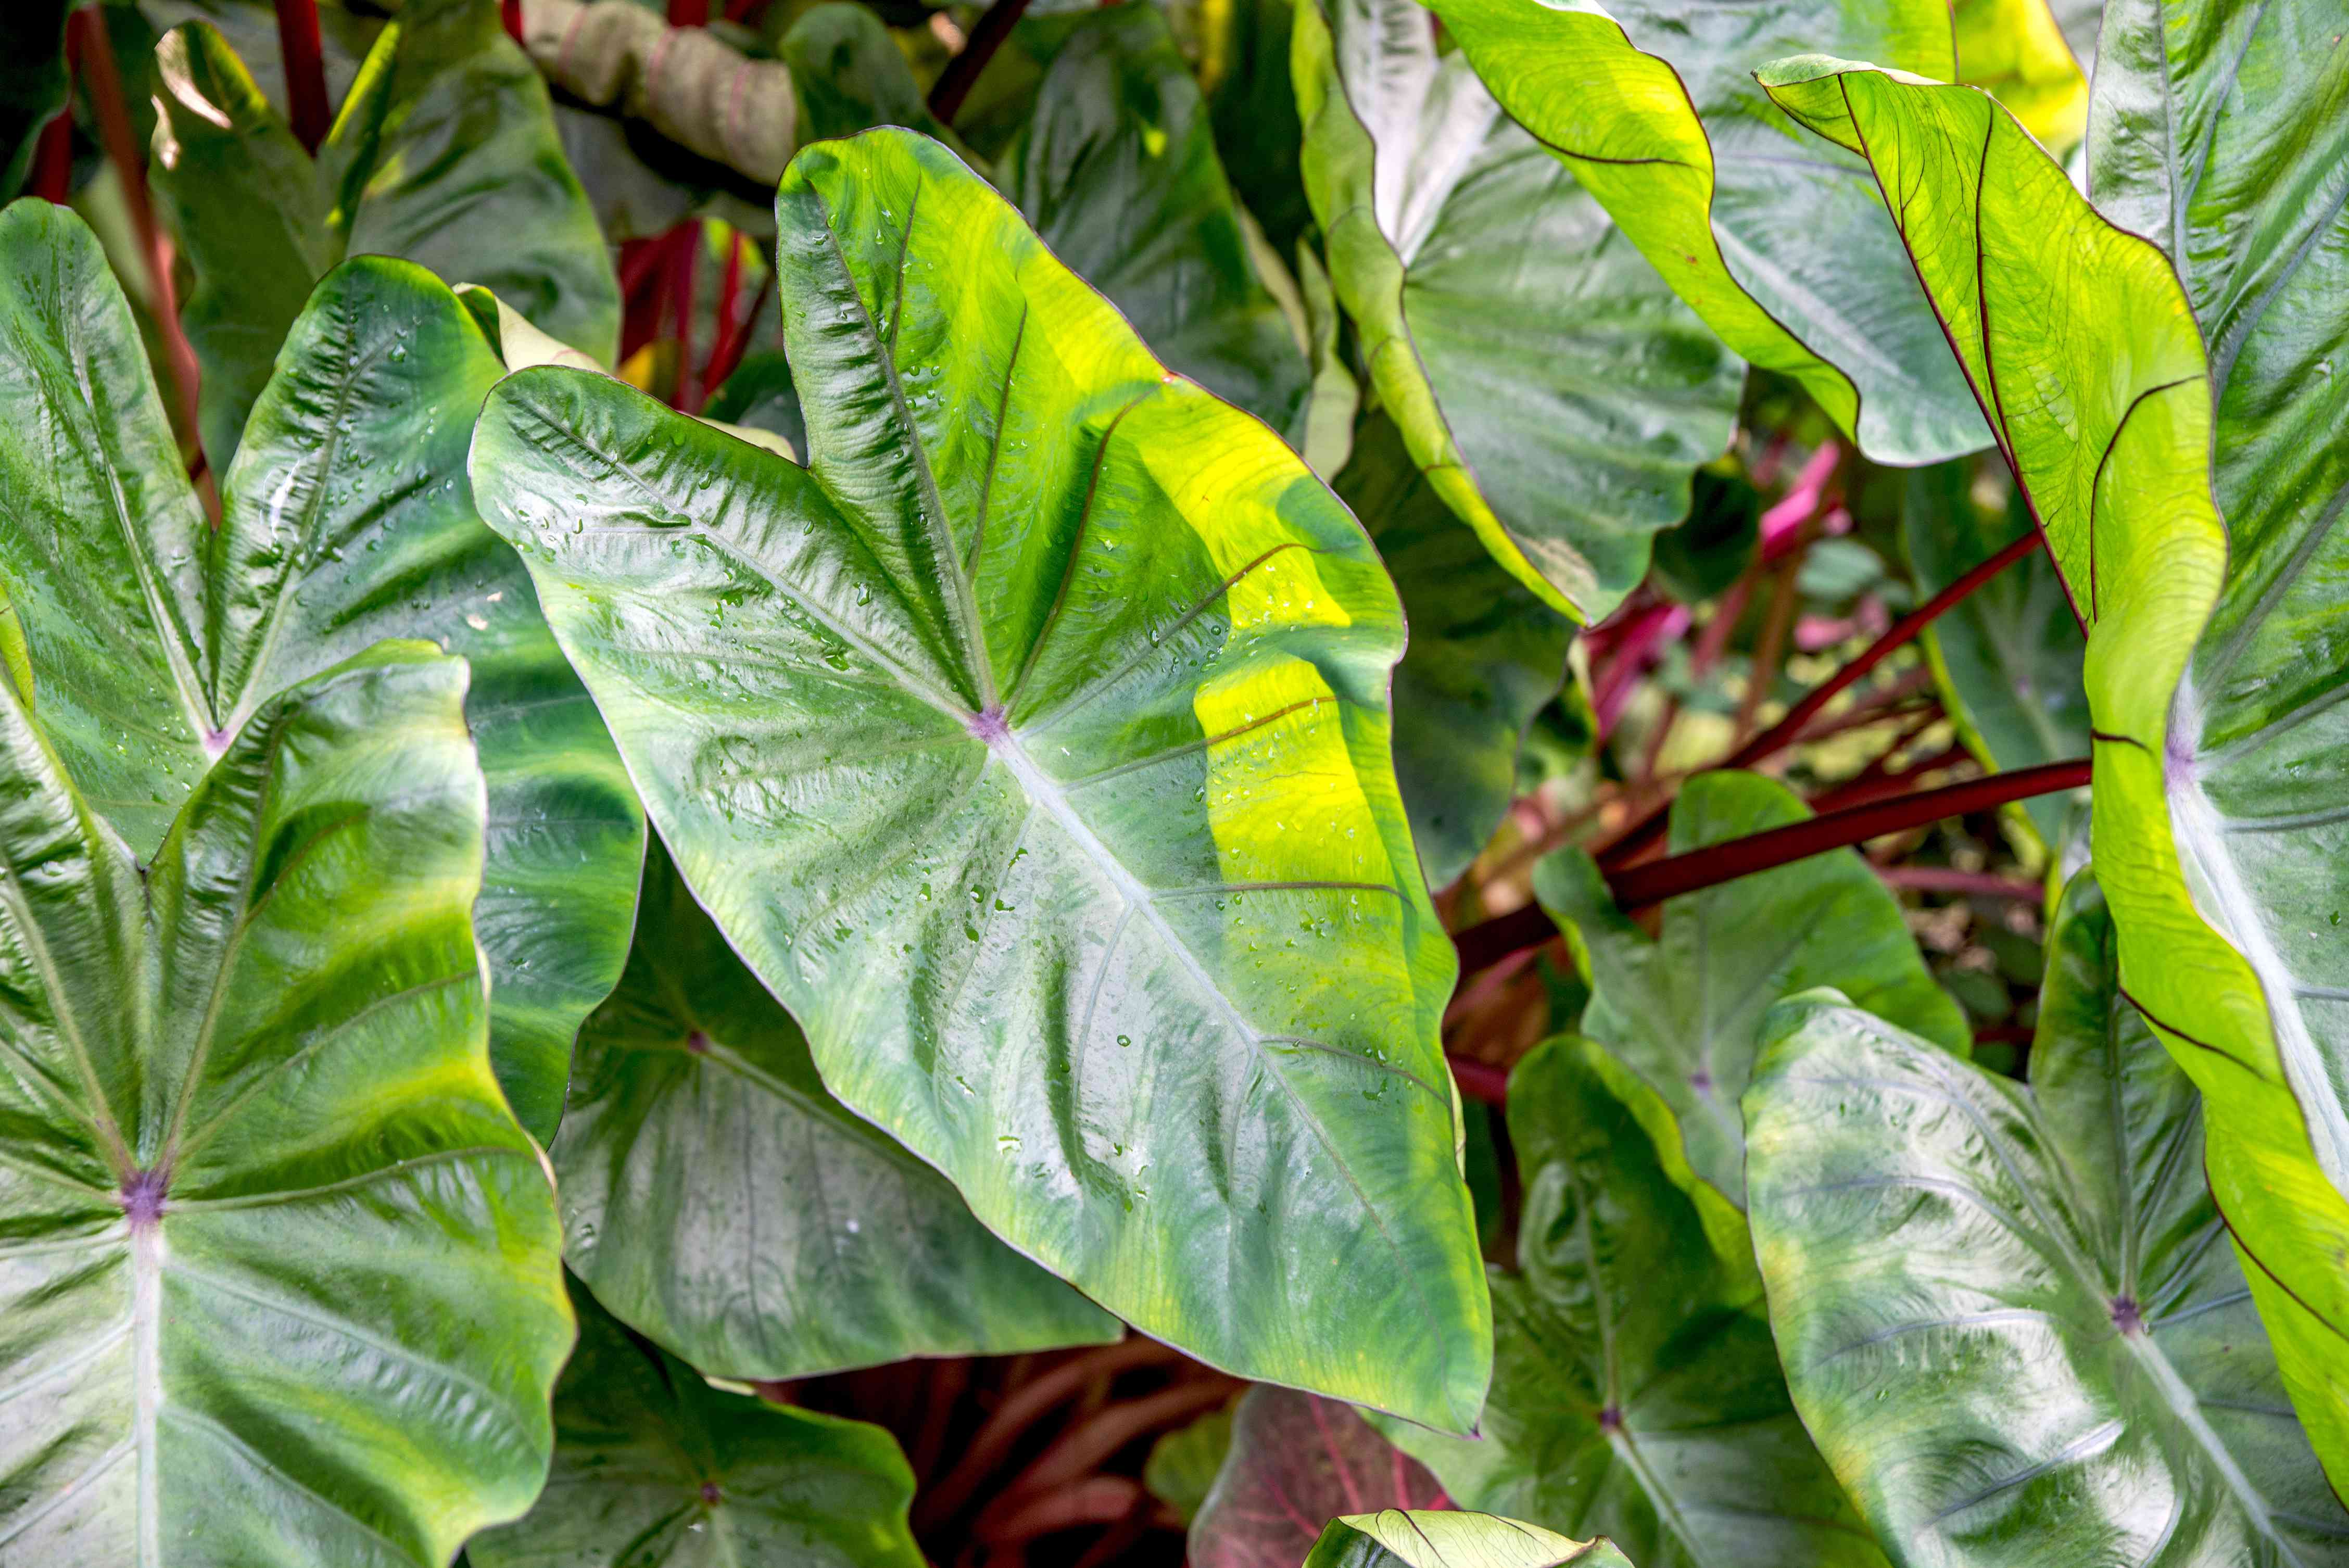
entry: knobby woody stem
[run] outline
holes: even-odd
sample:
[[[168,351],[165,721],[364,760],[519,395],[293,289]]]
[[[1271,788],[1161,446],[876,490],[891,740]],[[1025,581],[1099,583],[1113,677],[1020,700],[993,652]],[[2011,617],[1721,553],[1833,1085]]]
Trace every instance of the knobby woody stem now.
[[[1718,766],[1729,769],[1749,768],[1791,743],[1821,710],[1898,649],[1914,639],[1923,629],[2014,562],[2043,546],[2043,537],[2035,528],[1962,575],[1917,610],[1899,620],[1859,655],[1795,704],[1779,721],[1742,745]],[[1619,868],[1653,844],[1661,834],[1669,814],[1669,802],[1656,808],[1599,855],[1602,866]]]
[[[328,132],[330,119],[325,77],[321,29],[316,0],[276,0],[275,12],[286,84],[291,129],[306,151],[315,154]]]
[[[2084,758],[2011,771],[1865,804],[1604,874],[1611,897],[1627,912],[1884,835],[2048,793],[2085,786],[2090,780],[2091,762]],[[1537,945],[1556,934],[1555,926],[1537,903],[1460,932],[1455,938],[1464,978],[1523,948]]]
[[[964,48],[950,60],[934,86],[928,98],[928,108],[937,119],[950,126],[985,67],[1008,38],[1029,5],[1029,0],[997,0],[981,15]]]

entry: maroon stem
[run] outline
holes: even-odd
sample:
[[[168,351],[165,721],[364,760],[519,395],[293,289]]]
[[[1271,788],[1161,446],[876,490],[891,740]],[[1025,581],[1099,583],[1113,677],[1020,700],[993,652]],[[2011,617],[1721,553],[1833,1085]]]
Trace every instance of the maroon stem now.
[[[325,78],[321,29],[316,0],[276,0],[275,9],[293,134],[314,156],[328,132],[330,119]]]
[[[1508,1070],[1457,1055],[1447,1054],[1447,1060],[1463,1098],[1495,1106],[1506,1106]]]
[[[1878,869],[1878,874],[1889,886],[1916,892],[1999,898],[2028,903],[2043,903],[2046,892],[2041,884],[2022,878],[1940,867],[1894,866]]]
[[[1924,628],[2017,561],[2042,547],[2044,537],[2034,529],[1973,568],[1889,628],[1837,674],[1801,699],[1776,723],[1742,745],[1718,766],[1732,769],[1750,767],[1790,744],[1821,710],[1898,649],[1914,639]],[[1599,855],[1600,864],[1612,868],[1625,864],[1661,837],[1669,816],[1669,801],[1624,833]]]
[[[709,20],[709,0],[667,0],[667,19],[671,26],[704,26]]]
[[[1610,893],[1619,907],[1628,912],[1893,832],[2089,783],[2092,765],[2084,758],[2020,769],[1857,806],[1604,874]],[[1455,937],[1464,976],[1487,966],[1506,954],[1541,943],[1556,934],[1554,925],[1536,904],[1464,931]]]
[[[69,104],[45,126],[37,143],[26,193],[64,206],[70,196],[72,116]]]
[[[696,283],[701,239],[700,222],[689,220],[676,232],[675,248],[671,258],[669,285],[674,314],[678,364],[673,406],[688,413],[698,409],[693,357],[693,338]]]
[[[936,119],[950,125],[989,61],[1007,40],[1028,6],[1030,0],[996,0],[981,15],[962,50],[948,62],[928,96],[928,108]]]
[[[524,27],[522,0],[501,0],[501,19],[504,31],[517,44],[524,43]]]

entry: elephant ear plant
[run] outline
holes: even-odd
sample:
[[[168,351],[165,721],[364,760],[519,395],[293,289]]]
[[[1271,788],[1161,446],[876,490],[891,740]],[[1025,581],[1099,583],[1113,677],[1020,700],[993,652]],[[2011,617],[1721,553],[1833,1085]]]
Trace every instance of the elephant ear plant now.
[[[1120,6],[678,0],[88,0],[0,19],[0,1568],[2349,1568],[2348,771],[2349,73],[2344,0],[1133,1]]]

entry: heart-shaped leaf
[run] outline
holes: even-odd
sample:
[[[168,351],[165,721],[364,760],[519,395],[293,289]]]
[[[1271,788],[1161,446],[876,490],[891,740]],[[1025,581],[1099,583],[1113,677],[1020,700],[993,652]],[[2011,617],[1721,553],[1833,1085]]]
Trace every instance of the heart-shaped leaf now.
[[[1695,1171],[1731,1198],[1743,1201],[1744,1138],[1738,1102],[1753,1069],[1759,1024],[1771,1004],[1796,991],[1828,984],[1958,1054],[1971,1049],[1963,1014],[1928,972],[1895,898],[1855,851],[1836,851],[1666,902],[1654,940],[1619,912],[1589,855],[1572,849],[1554,852],[1536,869],[1535,890],[1541,903],[1586,953],[1592,994],[1579,1029],[1608,1047],[1673,1109]],[[1805,820],[1811,813],[1785,787],[1754,774],[1722,770],[1691,779],[1671,807],[1669,845],[1674,854]]]
[[[1429,886],[1442,889],[1458,879],[1491,839],[1516,795],[1519,749],[1528,725],[1563,686],[1573,624],[1497,566],[1413,465],[1391,421],[1377,417],[1365,424],[1336,489],[1372,536],[1402,597],[1412,637],[1393,683],[1395,767]]]
[[[2095,743],[2091,847],[2119,936],[2121,985],[2206,1097],[2208,1171],[2301,1416],[2336,1483],[2349,1474],[2349,1087],[2344,1080],[2342,988],[2349,969],[2331,919],[2349,900],[2349,866],[2329,758],[2342,738],[2339,694],[2349,676],[2349,622],[2333,603],[2349,458],[2329,436],[2349,406],[2318,366],[2349,329],[2336,250],[2316,242],[2341,211],[2303,199],[2343,168],[2325,150],[2343,129],[2337,80],[2315,72],[2309,98],[2262,99],[2254,125],[2228,115],[2239,59],[2275,80],[2325,39],[2282,22],[2280,40],[2260,46],[2256,15],[2230,7],[2234,43],[2202,43],[2199,150],[2230,122],[2215,187],[2258,197],[2261,221],[2206,211],[2174,244],[2214,247],[2200,298],[2220,357],[2207,362],[2192,296],[2158,248],[2098,214],[2005,112],[1982,95],[1816,57],[1780,62],[1761,73],[1776,98],[1824,136],[1868,151],[1887,189],[1897,190],[1911,248],[2090,634],[2084,674]],[[2242,545],[2231,572],[2213,481]]]
[[[1744,370],[1661,280],[1585,186],[1504,113],[1460,55],[1439,55],[1430,16],[1415,0],[1318,0],[1299,8],[1292,53],[1307,189],[1325,235],[1333,286],[1357,327],[1369,376],[1430,483],[1510,573],[1556,608],[1585,623],[1605,616],[1645,574],[1652,535],[1688,512],[1691,470],[1721,453],[1733,428]]]
[[[581,1340],[555,1393],[554,1469],[538,1506],[519,1522],[478,1536],[466,1550],[471,1568],[732,1568],[739,1564],[788,1564],[790,1568],[922,1568],[925,1561],[906,1522],[915,1480],[895,1440],[880,1428],[714,1389],[689,1366],[636,1340],[585,1295],[574,1292]]]
[[[560,1279],[554,1201],[540,1158],[502,1102],[486,1055],[487,1003],[469,914],[479,884],[484,798],[462,712],[466,666],[420,644],[386,645],[296,686],[245,724],[145,864],[102,822],[9,689],[0,685],[0,950],[10,1072],[0,1082],[0,1318],[10,1326],[0,1357],[0,1553],[10,1562],[272,1568],[445,1564],[470,1532],[525,1510],[549,1462],[548,1395],[573,1334]]]
[[[1575,1536],[1605,1535],[1646,1568],[1882,1568],[1885,1560],[1795,1416],[1764,1316],[1761,1284],[1743,1215],[1689,1166],[1669,1107],[1596,1042],[1563,1036],[1537,1047],[1510,1074],[1509,1122],[1524,1181],[1517,1273],[1493,1272],[1496,1344],[1493,1388],[1477,1439],[1445,1439],[1391,1419],[1381,1423],[1402,1448],[1426,1463],[1459,1505],[1523,1519]]]
[[[411,259],[449,281],[490,286],[547,332],[607,363],[618,346],[618,283],[593,211],[561,149],[545,86],[523,51],[504,35],[496,7],[467,0],[410,0],[380,33],[316,160],[305,151],[219,32],[202,20],[173,30],[157,48],[157,184],[196,279],[182,316],[201,366],[200,424],[204,449],[215,471],[226,471],[283,341],[317,282],[345,257],[371,253]]]
[[[1123,1326],[986,1232],[948,1181],[837,1102],[823,1088],[799,1027],[734,955],[656,844],[648,854],[636,944],[618,988],[582,1029],[564,1128],[553,1150],[572,1267],[625,1322],[707,1373],[740,1380],[781,1380],[927,1355],[997,1355],[1117,1339]]]
[[[1575,1542],[1533,1525],[1485,1513],[1389,1511],[1340,1517],[1329,1523],[1302,1568],[1632,1568],[1629,1561],[1607,1541]]]
[[[802,150],[778,196],[780,295],[809,438],[805,469],[667,411],[614,380],[551,367],[520,373],[492,393],[475,438],[473,477],[487,515],[523,547],[565,652],[596,696],[685,881],[755,973],[802,1023],[827,1086],[953,1180],[986,1224],[1125,1319],[1217,1365],[1465,1429],[1483,1398],[1489,1323],[1437,1027],[1456,962],[1423,892],[1388,758],[1387,682],[1402,641],[1399,606],[1359,525],[1269,430],[1166,372],[951,152],[907,131],[884,130]]]
[[[2118,992],[2111,923],[2085,875],[2069,888],[2054,927],[2028,1090],[1956,1058],[1825,993],[1782,1005],[1748,1098],[1750,1210],[1779,1347],[1804,1421],[1899,1563],[1953,1567],[2052,1562],[2302,1564],[2349,1562],[2349,1516],[2334,1500],[2293,1414],[2202,1171],[2200,1098]]]
[[[1245,1394],[1231,1422],[1228,1449],[1187,1536],[1186,1559],[1195,1568],[1292,1568],[1312,1550],[1323,1522],[1340,1511],[1433,1510],[1447,1506],[1442,1488],[1423,1465],[1406,1457],[1349,1406],[1295,1390],[1259,1387]]]
[[[1299,446],[1309,377],[1304,354],[1281,308],[1261,281],[1215,144],[1199,89],[1157,6],[1116,6],[1084,16],[1059,46],[1044,74],[1034,115],[1005,159],[1007,192],[1060,259],[1105,294],[1164,365],[1262,419]]]
[[[529,575],[475,513],[463,466],[472,418],[502,367],[457,298],[414,264],[364,257],[333,272],[294,328],[222,487],[223,520],[209,529],[173,446],[129,311],[94,238],[77,218],[27,201],[0,216],[0,322],[13,352],[0,358],[0,475],[12,501],[0,528],[0,571],[38,671],[40,720],[88,797],[141,855],[151,854],[187,794],[269,696],[388,635],[428,637],[471,661],[467,712],[490,789],[488,857],[475,923],[492,973],[492,1057],[519,1118],[540,1139],[553,1133],[577,1025],[615,983],[626,956],[643,833],[641,811],[593,705],[541,620]]]
[[[1444,24],[1499,104],[1572,171],[1672,288],[1738,353],[1756,366],[1795,378],[1871,458],[1903,465],[1940,459],[1982,447],[1989,438],[1863,163],[1804,139],[1748,74],[1777,52],[1833,47],[1944,79],[1953,75],[1950,11],[1940,0],[1786,0],[1695,8],[1666,0],[1552,5],[1544,0],[1437,0]]]

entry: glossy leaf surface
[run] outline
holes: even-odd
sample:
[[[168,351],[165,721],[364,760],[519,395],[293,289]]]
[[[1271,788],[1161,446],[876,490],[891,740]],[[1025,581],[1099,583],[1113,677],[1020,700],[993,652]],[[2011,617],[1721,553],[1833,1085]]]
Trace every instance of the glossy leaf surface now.
[[[445,1564],[472,1529],[521,1513],[543,1477],[551,1444],[546,1401],[573,1331],[561,1288],[554,1197],[537,1153],[502,1100],[486,1053],[487,1005],[470,920],[482,847],[482,787],[462,717],[465,666],[420,644],[387,645],[303,684],[256,713],[193,794],[159,848],[139,860],[85,799],[8,688],[0,687],[0,921],[5,935],[6,1154],[0,1161],[0,1378],[13,1394],[0,1408],[0,1547],[11,1563],[235,1568]]]
[[[1436,1027],[1456,963],[1423,890],[1389,763],[1385,686],[1402,639],[1398,604],[1359,525],[1270,432],[1164,370],[957,158],[913,133],[887,129],[802,151],[777,201],[786,335],[809,427],[806,470],[683,418],[612,380],[552,367],[521,373],[492,392],[476,437],[472,474],[487,516],[524,548],[558,637],[596,696],[687,882],[757,975],[802,1022],[827,1086],[953,1180],[988,1226],[1131,1323],[1217,1365],[1466,1428],[1485,1385],[1488,1317]]]
[[[1379,1513],[1346,1516],[1331,1521],[1303,1563],[1305,1568],[1562,1568],[1572,1563],[1587,1568],[1632,1568],[1628,1560],[1608,1542],[1576,1542],[1533,1525],[1492,1515],[1453,1512],[1413,1512],[1392,1509]]]
[[[1411,640],[1393,683],[1395,769],[1428,884],[1438,889],[1455,882],[1491,839],[1517,793],[1518,753],[1527,726],[1563,686],[1573,624],[1498,567],[1412,462],[1391,422],[1378,418],[1362,427],[1350,464],[1335,482],[1338,492],[1368,530],[1402,595]]]
[[[2088,756],[2093,746],[2083,675],[2086,644],[2054,564],[2042,550],[2009,566],[1927,627],[1920,638],[1947,711],[1970,750],[1992,770],[2007,770]],[[1952,464],[1920,470],[1908,477],[1902,537],[1920,595],[1935,594],[2033,527],[2023,498],[2014,496],[2002,515],[1987,513],[1969,495],[1971,464]],[[2058,845],[2085,790],[2034,797],[2022,805],[2043,844]]]
[[[1293,43],[1294,89],[1305,129],[1303,178],[1327,242],[1332,284],[1356,326],[1370,378],[1430,483],[1509,573],[1558,610],[1587,623],[1605,616],[1644,575],[1653,534],[1687,513],[1691,469],[1720,454],[1732,430],[1744,368],[1691,314],[1578,179],[1506,117],[1460,54],[1439,55],[1427,12],[1415,0],[1319,0],[1299,8]]]
[[[2202,1172],[2199,1096],[2118,992],[2111,924],[2091,881],[2075,878],[2054,927],[2028,1089],[1961,1061],[1825,993],[1783,1005],[1747,1101],[1751,1213],[1776,1336],[1798,1409],[1896,1559],[1905,1563],[1990,1566],[2049,1561],[2309,1565],[2349,1561],[2349,1525],[2299,1427]]]
[[[636,1341],[585,1295],[575,1293],[581,1341],[555,1394],[554,1470],[535,1509],[517,1523],[480,1536],[467,1548],[471,1568],[731,1568],[739,1564],[789,1564],[792,1568],[921,1568],[924,1560],[906,1522],[915,1480],[893,1438],[877,1427],[719,1391],[683,1362]]]
[[[1060,45],[1044,74],[1033,116],[1006,159],[1006,191],[1059,259],[1105,294],[1165,366],[1257,417],[1299,446],[1309,377],[1304,354],[1254,264],[1198,87],[1156,5],[1111,7],[1082,18]]]
[[[2264,633],[2265,672],[2292,671],[2290,686],[2242,670],[2240,727],[2211,732],[2212,696],[2184,677],[2207,624],[2237,654],[2327,540],[2323,502],[2294,488],[2290,464],[2333,462],[2339,454],[2301,431],[2274,451],[2282,489],[2242,521],[2244,556],[2265,564],[2227,582],[2227,538],[2212,502],[2212,451],[2236,463],[2256,422],[2230,391],[2229,423],[2213,433],[2210,373],[2189,296],[2162,253],[2095,212],[2003,110],[1969,89],[1900,81],[1868,67],[1811,57],[1769,67],[1773,93],[1826,136],[1869,148],[1888,188],[1899,190],[1917,259],[2090,631],[2084,676],[2096,740],[2092,852],[2118,930],[2122,985],[2206,1097],[2208,1169],[2303,1423],[2336,1480],[2349,1470],[2349,1202],[2342,1196],[2349,1130],[2339,1050],[2326,1046],[2339,1006],[2317,980],[2340,963],[2325,884],[2343,874],[2331,834],[2337,799],[2308,759],[2324,754],[2328,705],[2308,688],[2339,681],[2340,662],[2308,617],[2293,614]],[[2269,384],[2292,418],[2332,396],[2320,377]],[[2269,268],[2268,309],[2291,302],[2292,273]],[[2255,715],[2272,703],[2282,722],[2266,740]]]
[[[285,335],[318,281],[344,257],[372,253],[411,259],[447,281],[490,286],[546,331],[608,363],[617,347],[618,287],[593,211],[560,149],[546,89],[534,67],[502,31],[496,7],[461,0],[411,0],[378,38],[315,160],[304,150],[233,51],[208,22],[190,23],[167,36],[158,49],[159,131],[155,178],[196,279],[182,317],[202,367],[200,421],[205,451],[216,471],[225,471]]]
[[[1755,365],[1795,378],[1871,458],[1901,465],[1935,460],[1982,447],[1988,438],[1863,162],[1804,138],[1752,80],[1756,65],[1797,49],[1835,48],[1936,77],[1952,76],[1951,15],[1940,0],[1778,0],[1727,6],[1706,0],[1622,0],[1603,10],[1592,0],[1439,0],[1437,14],[1499,103],[1573,171],[1657,270],[1732,348]]]
[[[1194,1568],[1291,1568],[1311,1553],[1325,1521],[1344,1511],[1432,1510],[1448,1507],[1442,1487],[1423,1465],[1402,1454],[1354,1410],[1342,1403],[1288,1389],[1257,1387],[1243,1396],[1230,1422],[1230,1439],[1222,1464],[1188,1533],[1185,1556]]]
[[[1592,992],[1580,1030],[1608,1047],[1672,1108],[1695,1171],[1733,1200],[1743,1193],[1744,1144],[1739,1099],[1753,1070],[1758,1027],[1770,1005],[1796,991],[1828,984],[1961,1055],[1971,1049],[1962,1012],[1930,975],[1896,900],[1855,851],[1840,850],[1669,901],[1662,906],[1660,934],[1653,941],[1617,910],[1588,853],[1565,849],[1546,859],[1535,872],[1536,896],[1588,954]],[[1692,779],[1672,804],[1669,852],[1679,853],[1806,819],[1811,813],[1785,787],[1754,774],[1722,770]]]
[[[1510,1074],[1509,1122],[1524,1180],[1517,1272],[1494,1271],[1496,1367],[1479,1440],[1449,1439],[1387,1421],[1389,1434],[1430,1467],[1458,1505],[1522,1519],[1575,1537],[1607,1536],[1645,1568],[1881,1568],[1884,1559],[1795,1415],[1774,1347],[1744,1217],[1689,1165],[1669,1107],[1596,1042],[1563,1036],[1537,1047]]]
[[[918,1356],[1007,1354],[1118,1338],[1119,1322],[1005,1246],[978,1222],[947,1181],[838,1103],[823,1088],[799,1027],[733,954],[656,844],[648,855],[636,943],[619,987],[582,1029],[563,1132],[553,1148],[572,1268],[626,1323],[709,1375],[740,1380],[782,1380]]]
[[[0,465],[15,505],[0,534],[0,568],[39,675],[41,722],[92,799],[140,854],[150,854],[187,793],[268,696],[387,636],[426,636],[471,662],[467,712],[489,785],[488,858],[475,921],[493,976],[492,1056],[517,1114],[536,1137],[552,1135],[577,1024],[609,990],[626,955],[643,832],[641,812],[595,708],[540,618],[528,574],[475,513],[463,468],[473,413],[502,369],[456,297],[415,265],[367,257],[334,272],[296,325],[223,485],[224,518],[210,530],[179,463],[129,313],[95,242],[76,219],[28,201],[0,214],[0,318],[18,353],[0,367]]]

